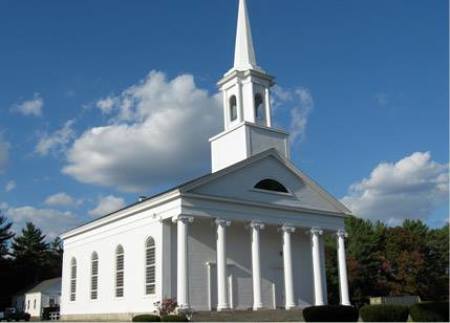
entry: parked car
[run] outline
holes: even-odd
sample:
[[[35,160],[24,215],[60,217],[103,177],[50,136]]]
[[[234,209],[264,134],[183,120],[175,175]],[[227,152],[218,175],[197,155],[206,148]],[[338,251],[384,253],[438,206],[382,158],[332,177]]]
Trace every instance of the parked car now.
[[[30,314],[23,312],[18,311],[14,308],[6,308],[0,315],[0,321],[8,321],[6,322],[15,321],[29,321],[30,319]]]

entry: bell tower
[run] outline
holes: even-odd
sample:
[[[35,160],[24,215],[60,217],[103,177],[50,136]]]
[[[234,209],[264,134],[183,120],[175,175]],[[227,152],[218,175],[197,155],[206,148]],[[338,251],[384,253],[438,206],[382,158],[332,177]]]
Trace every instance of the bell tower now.
[[[257,65],[250,24],[245,0],[239,0],[239,5],[234,60],[234,65],[217,84],[222,93],[223,101],[224,132],[210,139],[212,158],[212,172],[222,169],[262,151],[273,148],[277,149],[281,155],[289,158],[288,133],[272,127],[271,95],[270,90],[274,83],[274,78]]]

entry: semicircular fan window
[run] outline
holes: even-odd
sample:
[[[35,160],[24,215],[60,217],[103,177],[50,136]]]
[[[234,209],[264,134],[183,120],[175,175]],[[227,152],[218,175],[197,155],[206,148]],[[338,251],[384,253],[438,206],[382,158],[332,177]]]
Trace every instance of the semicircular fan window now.
[[[268,191],[277,192],[288,193],[287,189],[284,185],[277,181],[272,179],[266,179],[259,181],[254,187],[254,188]]]

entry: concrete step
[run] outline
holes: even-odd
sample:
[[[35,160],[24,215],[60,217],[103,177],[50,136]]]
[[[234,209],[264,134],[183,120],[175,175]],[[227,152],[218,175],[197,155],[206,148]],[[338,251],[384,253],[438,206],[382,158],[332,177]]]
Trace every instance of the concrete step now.
[[[197,322],[304,322],[301,310],[261,310],[259,311],[243,310],[241,311],[232,311],[216,312],[212,311],[198,312],[193,313],[192,317],[192,321]]]

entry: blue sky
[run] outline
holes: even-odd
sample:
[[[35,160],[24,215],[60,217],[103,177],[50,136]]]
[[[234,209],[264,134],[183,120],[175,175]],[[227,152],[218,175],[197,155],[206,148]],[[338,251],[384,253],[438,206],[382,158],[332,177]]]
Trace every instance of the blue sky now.
[[[130,2],[109,0],[105,1],[47,1],[36,4],[23,1],[1,1],[0,7],[0,204],[4,213],[19,225],[31,219],[51,235],[99,215],[106,210],[132,202],[141,194],[147,195],[209,171],[208,139],[193,127],[212,134],[222,131],[216,100],[216,81],[232,66],[238,1],[224,0],[159,0]],[[448,1],[400,1],[248,0],[248,4],[258,64],[276,77],[278,86],[274,91],[276,125],[301,134],[292,144],[293,159],[296,165],[361,216],[394,224],[406,217],[423,219],[432,226],[441,225],[448,217]],[[172,111],[180,111],[180,120],[172,116],[162,125],[155,121],[155,115],[166,112],[151,95],[167,95],[177,106],[183,95],[193,99],[194,105],[178,106]],[[123,104],[134,99],[134,115],[124,116]],[[293,110],[299,112],[305,124],[293,124]],[[186,90],[180,92],[170,86],[176,79]],[[153,86],[157,88],[157,94],[142,95]],[[163,169],[168,160],[177,171]],[[94,129],[106,128],[108,134],[99,135]],[[95,156],[109,159],[110,163],[99,163]],[[169,143],[164,151],[157,144],[162,142]],[[141,102],[146,113],[139,114]],[[214,122],[204,116],[218,118]]]

